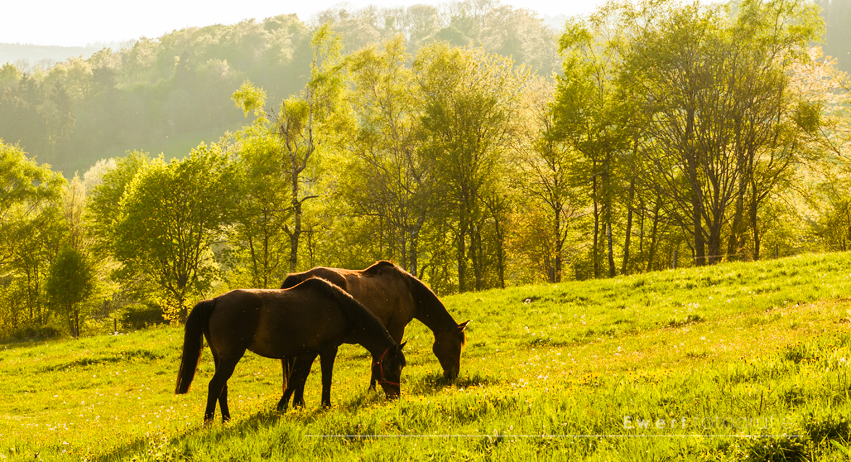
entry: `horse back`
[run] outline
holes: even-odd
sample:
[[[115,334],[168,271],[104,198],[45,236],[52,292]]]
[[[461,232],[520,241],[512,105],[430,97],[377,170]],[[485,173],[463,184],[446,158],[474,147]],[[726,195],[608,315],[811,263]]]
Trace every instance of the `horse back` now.
[[[324,279],[345,290],[347,282],[344,276],[341,272],[347,270],[342,270],[334,268],[321,267],[317,267],[301,273],[293,273],[289,275],[282,284],[281,289],[289,289],[294,287],[304,281],[311,278],[316,277]]]
[[[347,323],[337,304],[311,291],[296,289],[287,290],[265,289],[238,289],[216,298],[216,308],[210,317],[209,323],[211,347],[226,353],[230,350],[249,350],[266,357],[279,358],[294,356],[326,347],[331,344],[340,345],[346,336]]]
[[[411,280],[412,276],[389,261],[380,261],[363,270],[353,270],[323,267],[317,267],[302,273],[289,274],[281,288],[291,288],[312,277],[322,278],[343,289],[363,305],[378,318],[396,340],[400,342],[405,326],[417,315],[417,305],[415,304]]]
[[[380,319],[392,334],[401,334],[407,324],[412,320],[416,313],[416,307],[412,293],[408,274],[391,263],[387,262],[379,262],[364,270],[339,270],[341,275],[346,279],[346,290],[356,299]]]

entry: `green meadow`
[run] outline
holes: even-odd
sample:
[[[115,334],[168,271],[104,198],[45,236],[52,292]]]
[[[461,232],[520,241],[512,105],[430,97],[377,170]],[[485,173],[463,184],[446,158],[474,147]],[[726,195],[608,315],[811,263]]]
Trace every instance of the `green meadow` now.
[[[409,325],[401,399],[387,402],[381,392],[368,392],[369,356],[360,345],[344,345],[335,364],[331,409],[319,408],[320,383],[318,361],[306,385],[306,408],[279,413],[273,410],[281,394],[281,362],[247,353],[229,383],[231,421],[202,425],[207,384],[213,373],[212,356],[206,347],[199,372],[188,395],[173,394],[183,335],[182,328],[164,327],[106,336],[0,345],[0,460],[336,460],[846,460],[851,454],[851,383],[847,374],[851,357],[851,254],[820,254],[753,263],[732,263],[590,281],[519,287],[442,297],[457,322],[471,319],[460,378],[447,383],[431,351],[432,335],[418,320]]]

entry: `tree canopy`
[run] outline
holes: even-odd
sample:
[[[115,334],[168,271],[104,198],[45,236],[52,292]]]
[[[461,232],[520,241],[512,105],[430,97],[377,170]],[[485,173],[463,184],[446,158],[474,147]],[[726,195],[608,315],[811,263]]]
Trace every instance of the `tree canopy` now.
[[[276,288],[287,273],[317,266],[363,268],[380,259],[391,259],[440,293],[480,290],[541,281],[556,282],[826,250],[847,250],[851,236],[849,83],[833,61],[814,45],[824,28],[815,5],[796,0],[745,0],[726,5],[661,1],[607,3],[590,16],[568,20],[557,38],[527,12],[491,2],[461,2],[440,10],[422,5],[393,10],[335,8],[320,15],[328,21],[310,27],[289,16],[175,32],[119,52],[106,52],[35,74],[8,65],[0,69],[0,113],[15,120],[0,127],[25,140],[31,123],[44,124],[35,144],[0,144],[0,195],[0,330],[65,321],[76,335],[132,310],[155,309],[178,321],[195,301],[236,287]],[[31,157],[60,155],[84,126],[94,139],[114,137],[137,146],[124,155],[103,160],[69,181]],[[203,127],[215,138],[173,158],[148,156],[138,135],[161,140]],[[91,268],[92,289],[57,291],[60,281],[71,281],[72,256]],[[143,120],[147,104],[161,112],[166,123],[147,125]]]

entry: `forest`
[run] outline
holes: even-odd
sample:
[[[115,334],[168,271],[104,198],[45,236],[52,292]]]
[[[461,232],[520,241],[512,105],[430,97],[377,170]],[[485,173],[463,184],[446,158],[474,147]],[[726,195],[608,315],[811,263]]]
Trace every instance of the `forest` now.
[[[532,12],[489,1],[471,0],[439,7],[420,5],[397,9],[327,10],[310,24],[288,15],[232,25],[180,30],[118,50],[105,49],[86,59],[71,59],[48,69],[22,70],[7,62],[0,70],[0,325],[3,336],[73,335],[107,331],[151,311],[178,322],[196,301],[239,287],[275,288],[289,272],[320,266],[363,268],[380,259],[392,261],[443,294],[536,283],[598,278],[737,260],[750,261],[808,252],[846,250],[851,234],[849,87],[841,51],[843,3],[817,4],[799,0],[743,0],[726,4],[664,0],[607,3],[589,16],[569,19],[559,31],[549,28]],[[178,145],[199,136],[205,141],[168,156],[144,147]]]

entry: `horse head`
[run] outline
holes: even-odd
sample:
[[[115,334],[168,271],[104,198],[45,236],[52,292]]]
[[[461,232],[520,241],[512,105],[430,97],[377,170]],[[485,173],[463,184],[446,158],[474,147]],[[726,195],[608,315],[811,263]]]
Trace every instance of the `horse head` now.
[[[401,393],[401,376],[402,370],[406,363],[402,349],[406,342],[388,347],[379,358],[373,358],[372,373],[377,383],[381,385],[388,399],[393,399],[398,398]]]
[[[447,332],[435,332],[435,341],[433,345],[433,352],[438,359],[444,371],[443,374],[446,379],[453,380],[458,376],[460,369],[460,356],[466,342],[466,337],[465,330],[469,322],[469,320],[458,325],[456,329],[451,329]]]

